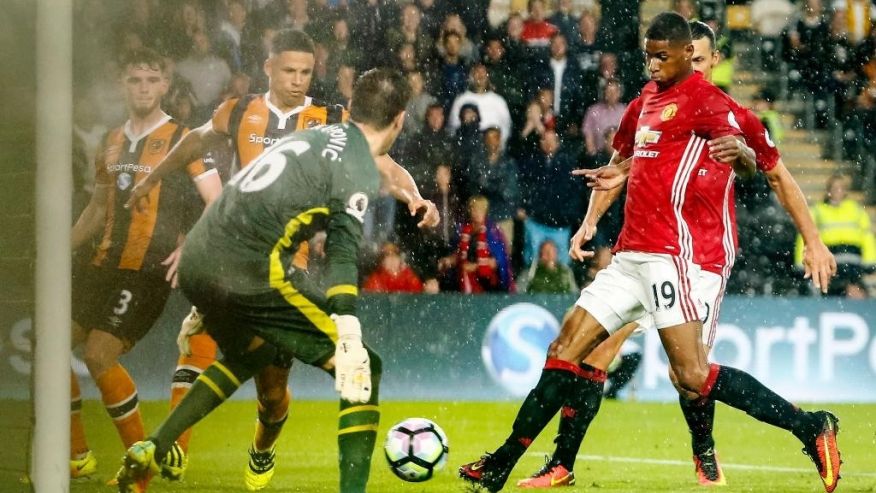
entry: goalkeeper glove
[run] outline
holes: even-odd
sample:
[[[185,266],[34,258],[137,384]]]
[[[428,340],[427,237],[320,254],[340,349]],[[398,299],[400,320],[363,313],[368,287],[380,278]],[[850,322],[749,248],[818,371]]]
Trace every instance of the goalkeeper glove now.
[[[339,392],[342,399],[354,403],[366,403],[371,397],[371,383],[370,358],[362,343],[360,322],[356,316],[350,315],[332,315],[338,331],[338,339],[334,356],[335,366],[335,389]]]

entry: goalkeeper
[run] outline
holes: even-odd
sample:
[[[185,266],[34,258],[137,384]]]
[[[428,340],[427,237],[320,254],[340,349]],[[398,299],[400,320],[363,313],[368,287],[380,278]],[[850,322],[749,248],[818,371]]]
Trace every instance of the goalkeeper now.
[[[169,417],[147,439],[128,448],[118,478],[119,492],[144,491],[150,475],[165,472],[161,461],[176,438],[227,399],[243,383],[273,361],[279,351],[333,374],[340,401],[338,436],[341,493],[365,492],[379,419],[378,392],[381,370],[380,358],[362,342],[361,328],[355,313],[357,297],[357,262],[363,222],[369,201],[378,195],[384,161],[374,158],[386,153],[401,131],[411,90],[404,76],[389,70],[370,70],[361,76],[354,89],[349,123],[302,131],[283,139],[228,183],[222,194],[191,231],[184,246],[179,266],[180,284],[185,295],[200,309],[205,329],[216,340],[224,356],[204,371]],[[287,269],[296,246],[320,230],[327,231],[326,249],[328,289],[323,293],[317,290],[303,273]]]

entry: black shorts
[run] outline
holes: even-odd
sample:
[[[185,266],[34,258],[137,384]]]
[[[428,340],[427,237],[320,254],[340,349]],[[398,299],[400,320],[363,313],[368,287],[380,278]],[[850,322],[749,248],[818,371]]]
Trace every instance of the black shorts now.
[[[148,332],[162,313],[171,291],[170,284],[164,278],[164,272],[149,272],[102,268],[89,265],[82,265],[74,267],[72,283],[72,312],[74,321],[87,330],[100,330],[112,334],[132,346]]]
[[[188,299],[196,306],[203,317],[205,328],[226,356],[245,351],[254,336],[258,336],[275,346],[279,353],[273,365],[289,368],[293,358],[314,366],[321,366],[333,356],[337,337],[336,328],[326,312],[326,299],[304,272],[298,271],[286,277],[288,281],[281,289],[268,288],[258,293],[244,294],[229,292],[220,280],[183,270],[180,277],[181,288]]]

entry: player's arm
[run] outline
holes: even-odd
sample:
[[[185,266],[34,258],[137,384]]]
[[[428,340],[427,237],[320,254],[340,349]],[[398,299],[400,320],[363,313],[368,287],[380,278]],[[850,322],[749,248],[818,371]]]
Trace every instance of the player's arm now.
[[[356,315],[356,307],[358,296],[358,258],[360,242],[362,237],[362,224],[359,218],[348,212],[333,211],[329,219],[325,249],[328,266],[327,273],[328,288],[326,292],[329,310],[337,330],[337,340],[333,363],[335,371],[335,386],[342,399],[356,403],[363,403],[369,401],[371,395],[370,358],[362,343],[361,325]]]
[[[415,216],[419,211],[423,210],[423,219],[418,223],[418,227],[436,227],[440,220],[437,208],[433,202],[422,197],[416,183],[408,171],[387,154],[375,158],[376,163],[384,184],[393,196],[407,205],[411,216]]]
[[[754,150],[739,136],[729,135],[708,141],[709,151],[710,157],[718,162],[730,164],[737,176],[746,179],[753,177],[757,173],[756,156]]]
[[[593,256],[595,252],[583,250],[583,246],[592,239],[596,232],[598,222],[620,195],[629,172],[632,159],[624,159],[619,152],[615,151],[608,165],[596,170],[575,170],[572,174],[588,176],[582,171],[598,171],[604,169],[603,173],[612,173],[619,181],[619,185],[609,188],[594,188],[591,194],[584,220],[570,241],[570,257],[577,261],[581,261]],[[587,185],[591,186],[592,182]]]
[[[161,162],[153,169],[151,173],[139,181],[133,189],[126,207],[135,206],[144,197],[166,176],[201,158],[207,150],[211,149],[222,143],[228,137],[230,130],[231,114],[239,101],[236,97],[222,103],[216,110],[212,118],[203,125],[186,133]]]
[[[110,185],[103,183],[96,183],[94,191],[87,206],[80,215],[73,227],[71,233],[71,247],[74,251],[88,241],[104,227],[108,204]]]
[[[810,214],[805,197],[799,186],[780,158],[776,165],[771,169],[765,172],[769,185],[776,194],[779,201],[791,217],[802,238],[804,249],[803,258],[804,278],[812,278],[815,287],[826,293],[830,280],[836,273],[837,268],[835,258],[822,241],[819,235],[818,230]]]

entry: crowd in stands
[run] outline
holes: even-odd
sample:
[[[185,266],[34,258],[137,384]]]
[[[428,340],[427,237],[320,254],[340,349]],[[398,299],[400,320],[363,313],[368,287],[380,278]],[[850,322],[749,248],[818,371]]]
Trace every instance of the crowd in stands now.
[[[425,197],[434,201],[442,217],[438,228],[420,232],[413,218],[389,196],[368,207],[363,290],[378,292],[574,292],[607,263],[622,220],[622,208],[616,205],[607,215],[591,245],[597,253],[591,265],[570,264],[567,251],[570,237],[586,210],[588,191],[582,180],[569,174],[572,169],[605,165],[610,158],[612,138],[626,106],[645,82],[639,36],[639,2],[612,0],[577,2],[569,0],[528,0],[524,12],[513,12],[497,26],[489,23],[490,0],[146,0],[111,3],[83,0],[75,3],[75,135],[77,202],[82,204],[90,191],[93,153],[104,132],[124,119],[124,104],[116,82],[114,61],[126,50],[146,45],[167,57],[173,81],[163,108],[178,120],[194,128],[204,123],[222,100],[268,90],[263,66],[272,35],[282,28],[302,29],[316,41],[315,65],[310,95],[325,102],[348,105],[356,76],[371,67],[386,66],[403,70],[414,89],[403,133],[390,154],[411,172]],[[876,36],[847,35],[848,57],[845,65],[822,64],[826,47],[847,46],[835,42],[841,27],[859,24],[848,15],[841,23],[817,7],[803,8],[798,20],[780,29],[764,21],[759,29],[774,36],[778,46],[787,37],[789,49],[782,53],[802,72],[801,85],[832,81],[805,89],[823,96],[829,87],[862,88],[858,96],[841,100],[841,107],[852,106],[865,129],[876,127],[876,69],[868,71],[875,63],[857,63],[876,54]],[[708,4],[681,0],[672,3],[678,11],[707,20]],[[217,165],[231,161],[230,150],[216,150]],[[782,0],[755,0],[755,4],[787,3]],[[773,98],[765,96],[763,114]]]

